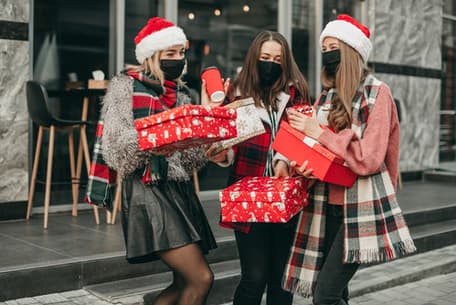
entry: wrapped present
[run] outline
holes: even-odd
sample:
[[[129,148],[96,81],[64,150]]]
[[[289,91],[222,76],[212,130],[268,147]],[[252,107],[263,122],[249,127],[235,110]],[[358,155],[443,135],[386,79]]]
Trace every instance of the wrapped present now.
[[[222,190],[220,194],[222,222],[260,222],[283,223],[287,222],[295,215],[300,212],[307,203],[306,189],[304,177],[246,177]]]
[[[308,167],[313,169],[312,175],[325,182],[341,185],[347,187],[351,187],[354,183],[357,177],[355,173],[344,164],[344,159],[330,151],[315,140],[295,129],[285,122],[281,122],[280,128],[271,147],[282,154],[290,160],[295,160],[298,164],[302,164],[306,160],[308,160]]]
[[[226,107],[232,109],[236,109],[237,114],[236,123],[237,132],[237,136],[233,138],[215,143],[211,146],[214,147],[213,154],[214,155],[228,148],[245,141],[255,136],[265,133],[266,131],[259,115],[258,114],[254,103],[255,103],[253,98],[248,98],[235,101],[225,106]]]
[[[138,134],[138,141],[140,150],[149,150],[184,149],[236,137],[237,133],[236,124],[236,118],[237,114],[235,110],[222,107],[213,107],[197,105],[184,105],[143,118],[135,120],[134,124]]]

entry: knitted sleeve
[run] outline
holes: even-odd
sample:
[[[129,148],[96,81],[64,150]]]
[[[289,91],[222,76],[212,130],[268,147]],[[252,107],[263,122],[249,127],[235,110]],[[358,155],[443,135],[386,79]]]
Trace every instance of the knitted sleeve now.
[[[350,129],[343,130],[338,133],[334,133],[326,129],[317,140],[324,145],[330,150],[344,158],[349,167],[357,174],[364,176],[379,172],[383,163],[386,163],[394,182],[398,171],[399,135],[399,124],[392,96],[389,88],[383,84],[380,88],[375,104],[370,114],[367,122],[367,126],[361,139]]]

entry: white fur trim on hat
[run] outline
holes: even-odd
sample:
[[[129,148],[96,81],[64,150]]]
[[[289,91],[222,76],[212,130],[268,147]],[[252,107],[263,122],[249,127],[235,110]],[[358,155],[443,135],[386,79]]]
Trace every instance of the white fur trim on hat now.
[[[183,31],[180,27],[175,26],[171,26],[163,29],[159,31],[154,32],[142,39],[136,46],[135,52],[137,61],[142,64],[145,59],[153,55],[157,51],[164,50],[172,46],[177,45],[181,45],[185,46],[187,39]]]
[[[372,49],[372,44],[369,38],[358,28],[354,25],[349,22],[342,20],[335,20],[328,23],[322,32],[320,36],[320,45],[322,45],[324,38],[329,37],[333,37],[338,39],[344,42],[356,50],[362,57],[366,63]]]

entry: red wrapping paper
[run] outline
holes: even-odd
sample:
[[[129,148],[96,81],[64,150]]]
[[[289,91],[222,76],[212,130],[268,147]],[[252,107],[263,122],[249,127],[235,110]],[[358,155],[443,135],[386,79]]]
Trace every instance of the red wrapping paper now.
[[[221,212],[223,222],[255,222],[284,223],[288,221],[295,215],[301,211],[307,204],[306,187],[304,177],[245,177],[220,192]]]
[[[295,129],[285,122],[281,122],[280,128],[271,147],[282,154],[290,160],[294,160],[300,165],[306,160],[308,160],[308,167],[313,169],[312,174],[319,179],[326,182],[340,185],[351,188],[358,176],[348,167],[344,165],[344,160],[339,156],[330,151],[313,139],[308,137],[304,134]]]
[[[184,105],[166,111],[143,118],[135,120],[134,124],[138,134],[138,142],[140,150],[151,150],[184,149],[229,139],[237,136],[236,121],[236,111],[232,109],[228,109],[224,107],[213,107],[197,105]]]

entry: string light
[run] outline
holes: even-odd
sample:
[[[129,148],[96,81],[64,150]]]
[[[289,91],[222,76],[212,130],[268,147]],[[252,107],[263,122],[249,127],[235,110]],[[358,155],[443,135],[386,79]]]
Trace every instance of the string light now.
[[[190,20],[194,20],[195,18],[195,14],[193,12],[189,12],[191,13],[188,13],[187,18]]]
[[[242,6],[244,7],[242,8],[243,12],[248,13],[250,10],[250,6],[246,4]]]
[[[221,10],[219,9],[215,9],[214,12],[215,17],[216,16],[220,16],[221,14]]]

